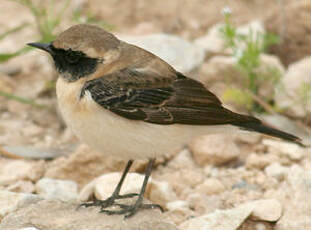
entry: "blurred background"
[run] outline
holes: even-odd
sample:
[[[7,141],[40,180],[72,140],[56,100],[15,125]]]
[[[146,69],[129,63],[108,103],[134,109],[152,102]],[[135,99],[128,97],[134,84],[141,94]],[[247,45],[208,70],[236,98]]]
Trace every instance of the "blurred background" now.
[[[59,116],[55,95],[55,83],[57,79],[51,59],[44,53],[26,46],[30,42],[50,42],[61,32],[73,25],[80,23],[88,23],[100,26],[125,41],[142,47],[156,54],[185,74],[202,82],[223,101],[228,108],[244,113],[256,115],[272,125],[301,137],[308,146],[311,142],[311,0],[160,0],[154,1],[134,0],[0,0],[0,154],[0,188],[6,191],[39,194],[50,193],[37,188],[38,181],[48,178],[60,180],[72,180],[76,185],[76,198],[85,185],[97,176],[122,169],[124,162],[112,158],[107,159],[80,144]],[[270,198],[277,199],[284,214],[280,222],[263,220],[264,229],[289,229],[296,216],[304,218],[303,212],[311,214],[311,208],[303,205],[304,195],[293,195],[291,200],[287,194],[295,194],[296,188],[311,192],[303,182],[293,182],[293,177],[305,178],[306,183],[311,183],[311,150],[255,134],[246,133],[233,136],[215,135],[201,137],[195,140],[182,152],[160,159],[154,177],[169,183],[173,194],[168,198],[160,198],[148,194],[148,198],[165,206],[167,215],[179,226],[191,216],[199,216],[240,203],[256,199]],[[172,199],[187,201],[178,213],[168,203]],[[240,229],[254,229],[255,221],[243,219]],[[299,205],[303,206],[298,214],[283,207],[286,202],[291,207]],[[311,220],[304,219],[298,226],[311,229]],[[145,161],[136,163],[134,171],[143,172]],[[26,168],[37,169],[35,177]],[[179,178],[180,172],[179,168],[188,178]]]

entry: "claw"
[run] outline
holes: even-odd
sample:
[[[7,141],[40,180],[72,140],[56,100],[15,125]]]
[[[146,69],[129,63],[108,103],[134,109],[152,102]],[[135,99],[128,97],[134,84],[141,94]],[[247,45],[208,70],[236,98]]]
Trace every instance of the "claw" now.
[[[124,218],[128,218],[132,216],[138,212],[138,210],[143,209],[153,209],[158,208],[162,212],[164,211],[162,207],[160,205],[156,204],[144,204],[140,201],[142,200],[137,200],[137,201],[134,205],[130,205],[115,203],[115,205],[122,209],[120,210],[107,210],[103,209],[99,212],[104,213],[105,213],[109,215],[117,215],[126,214],[124,217]]]
[[[143,204],[143,197],[148,181],[150,175],[152,170],[152,167],[156,159],[150,159],[145,173],[145,176],[142,187],[139,194],[135,193],[131,193],[122,195],[119,195],[120,190],[125,177],[128,172],[133,161],[129,160],[120,180],[116,188],[111,197],[105,200],[100,200],[96,199],[92,202],[83,203],[78,206],[77,209],[83,206],[85,207],[96,206],[100,206],[100,212],[105,213],[109,215],[120,215],[125,214],[124,218],[128,218],[134,215],[141,209],[150,209],[159,208],[163,213],[163,209],[160,205],[154,204]],[[116,200],[121,199],[131,198],[135,196],[139,196],[138,197],[134,205],[130,205],[120,204],[115,202]],[[118,206],[121,210],[107,210],[105,209],[111,206]]]

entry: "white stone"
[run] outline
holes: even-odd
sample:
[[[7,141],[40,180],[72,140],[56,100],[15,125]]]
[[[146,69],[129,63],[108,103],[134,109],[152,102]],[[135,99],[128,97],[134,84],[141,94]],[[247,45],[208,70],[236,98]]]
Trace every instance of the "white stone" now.
[[[24,228],[17,229],[20,230],[40,230],[34,227],[26,227]]]
[[[235,208],[226,210],[217,210],[209,214],[197,217],[186,221],[179,226],[181,230],[236,230],[248,217],[252,213],[253,207],[249,205],[241,205]]]
[[[167,209],[170,211],[182,209],[189,209],[189,202],[182,200],[175,200],[177,201],[168,202],[166,205]]]
[[[3,185],[10,184],[19,180],[28,180],[35,181],[37,180],[43,175],[44,171],[44,163],[43,161],[39,161],[35,162],[23,160],[16,160],[8,162],[0,168],[0,185]]]
[[[94,190],[96,198],[102,200],[106,199],[110,197],[114,191],[120,179],[122,174],[118,172],[114,172],[112,173],[108,173],[101,176],[95,179],[95,185]],[[139,193],[145,176],[137,173],[128,173],[121,188],[120,194],[135,193]],[[146,194],[149,194],[150,188],[150,183],[148,183],[146,190]],[[149,178],[149,182],[153,181],[151,180],[153,179]]]
[[[31,181],[21,180],[10,185],[6,188],[8,191],[15,192],[29,193],[33,193],[35,191],[35,187],[34,185]]]
[[[251,215],[251,218],[257,220],[273,222],[277,221],[281,216],[282,214],[282,207],[281,203],[277,200],[273,199],[267,199],[263,200],[253,201],[254,208]]]
[[[217,194],[221,193],[225,191],[225,187],[220,180],[213,178],[208,178],[201,184],[196,187],[196,191],[197,191],[204,194],[209,195]]]
[[[230,73],[230,79],[236,80],[241,78],[241,73],[237,67],[237,59],[231,56],[224,56],[218,55],[212,57],[206,62],[202,65],[202,74],[197,78],[202,82],[207,84],[224,80]]]
[[[222,37],[222,36],[220,32],[221,28],[223,28],[224,24],[220,23],[212,26],[207,33],[207,34],[197,39],[193,42],[197,45],[201,47],[209,54],[215,54],[224,53],[225,51],[225,41]]]
[[[166,216],[176,224],[180,224],[184,221],[190,216],[196,215],[194,213],[194,211],[190,210],[189,205],[190,204],[186,201],[180,200],[175,200],[177,201],[170,202],[166,205],[168,210],[165,214]]]
[[[0,224],[0,230],[16,230],[31,226],[43,230],[113,230],[121,230],[125,229],[130,230],[177,230],[176,225],[166,219],[164,215],[157,209],[147,210],[141,210],[136,214],[130,218],[124,220],[124,215],[107,215],[99,212],[99,207],[92,207],[76,209],[78,204],[70,202],[64,202],[57,200],[43,200],[35,203],[22,206],[16,211],[5,217]]]
[[[176,171],[178,170],[190,168],[191,169],[194,167],[196,167],[196,163],[193,158],[189,150],[188,149],[184,149],[176,155],[173,159],[168,162],[168,167],[171,168],[175,169]]]
[[[268,230],[266,226],[264,225],[266,224],[260,223],[256,223],[254,226],[254,230]]]
[[[203,61],[205,56],[205,52],[202,48],[195,45],[176,36],[165,34],[152,34],[154,35],[134,36],[122,35],[118,36],[120,39],[145,49],[160,57],[174,67],[176,70],[184,73],[192,70],[199,66]]]
[[[177,199],[177,197],[172,187],[168,182],[164,181],[162,181],[152,180],[151,185],[150,191],[148,197],[149,201],[150,200],[154,203],[161,205],[162,207],[166,207],[167,202],[169,202],[173,201]]]
[[[97,179],[93,180],[89,183],[84,186],[79,193],[78,198],[79,201],[84,202],[89,200],[94,193],[95,189],[96,180]]]
[[[35,201],[40,199],[37,195],[22,193],[17,193],[6,191],[1,191],[0,189],[0,219],[1,219],[6,215],[16,210],[20,205],[30,202]]]
[[[311,171],[306,171],[301,167],[297,165],[293,165],[288,174],[286,182],[283,187],[281,187],[279,192],[281,197],[283,197],[284,209],[283,214],[281,218],[277,223],[275,229],[278,230],[288,230],[307,229],[311,229],[311,202],[310,198],[311,190]]]
[[[59,199],[63,201],[74,200],[76,200],[78,196],[78,187],[76,182],[68,180],[63,180],[46,178],[42,178],[35,184],[37,194],[38,194],[43,197],[49,199]]]
[[[217,210],[209,214],[194,218],[186,221],[180,225],[180,230],[236,230],[240,226],[241,226],[246,219],[251,216],[254,219],[264,221],[277,221],[280,217],[282,213],[282,208],[280,204],[277,200],[268,199],[266,200],[259,200],[246,203],[238,206],[232,209],[222,210]]]
[[[289,159],[294,160],[301,160],[306,154],[306,149],[297,145],[297,144],[285,142],[283,141],[268,139],[264,139],[262,143],[267,146],[268,146],[269,150],[270,153],[279,154],[281,154],[287,156]]]
[[[202,74],[197,78],[202,82],[211,87],[218,85],[220,89],[219,88],[217,94],[224,94],[228,88],[229,89],[233,87],[243,88],[245,84],[245,72],[241,71],[238,65],[238,58],[231,56],[222,56],[218,55],[210,58],[207,62],[202,65],[201,70]],[[261,97],[273,99],[275,88],[272,82],[278,77],[283,75],[285,71],[283,66],[277,56],[270,55],[264,54],[259,55],[260,66],[254,70],[257,75],[261,77],[257,84],[258,84],[258,92]],[[231,85],[225,85],[229,77]],[[217,88],[217,87],[214,89],[215,93]],[[256,141],[256,138],[253,139]]]
[[[278,157],[276,155],[268,154],[261,155],[256,153],[252,153],[247,157],[245,165],[247,167],[245,168],[251,169],[255,168],[259,169],[263,169],[264,168],[270,164],[274,163],[274,162],[278,161]]]
[[[195,44],[201,47],[206,51],[208,56],[209,56],[217,54],[229,54],[233,52],[230,50],[226,49],[226,44],[222,34],[220,31],[224,26],[224,24],[222,23],[218,23],[210,28],[206,35],[202,37],[198,38],[194,41]],[[265,32],[264,26],[262,22],[258,20],[255,20],[248,23],[237,28],[237,33],[243,35],[247,35],[252,31],[254,39],[260,34],[264,34]],[[237,44],[241,49],[244,48],[238,41]]]
[[[84,187],[81,191],[79,196],[79,200],[87,200],[94,191],[95,197],[102,200],[106,199],[111,196],[115,189],[121,177],[121,173],[117,172],[105,174],[95,179]],[[145,197],[152,201],[154,203],[160,204],[161,206],[166,207],[166,203],[177,199],[177,197],[171,186],[168,182],[164,181],[160,181],[149,178],[149,179],[145,193]],[[143,183],[144,175],[136,173],[128,173],[121,188],[120,194],[135,193],[139,193]]]
[[[191,151],[195,160],[199,165],[203,166],[208,164],[221,165],[227,163],[236,159],[239,155],[239,149],[232,139],[231,137],[221,134],[215,134],[209,135],[202,136],[193,140],[189,145]]]
[[[264,171],[265,171],[266,175],[270,177],[273,177],[279,180],[283,180],[289,171],[289,168],[284,166],[280,165],[280,163],[276,162],[266,167]]]
[[[311,87],[311,79],[310,75],[311,69],[311,57],[307,57],[299,61],[290,65],[287,71],[281,80],[280,86],[277,89],[275,98],[276,106],[286,110],[295,116],[301,117],[305,117],[311,114]]]

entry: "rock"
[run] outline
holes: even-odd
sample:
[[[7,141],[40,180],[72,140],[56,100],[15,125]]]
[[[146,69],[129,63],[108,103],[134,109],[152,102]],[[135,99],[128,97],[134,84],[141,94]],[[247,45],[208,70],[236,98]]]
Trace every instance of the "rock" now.
[[[131,34],[134,35],[142,35],[158,33],[160,32],[159,28],[156,28],[154,24],[150,22],[143,21],[136,24],[134,28],[131,29]]]
[[[242,72],[238,65],[238,60],[236,57],[228,56],[213,56],[209,61],[202,65],[200,69],[199,80],[205,84],[210,88],[218,95],[223,95],[226,103],[230,98],[225,97],[227,89],[238,88],[245,89],[245,82],[247,77],[243,71]],[[270,55],[265,54],[261,54],[259,58],[260,62],[260,66],[254,71],[260,77],[257,83],[259,87],[258,88],[258,93],[260,97],[267,99],[273,99],[274,97],[275,88],[274,86],[278,79],[284,74],[285,70],[278,57]],[[224,82],[229,84],[224,84]]]
[[[21,70],[21,66],[13,65],[0,65],[0,73],[4,73],[3,74],[12,76],[16,75],[20,73],[22,69]]]
[[[127,163],[123,161],[112,157],[108,157],[100,153],[94,151],[84,145],[80,145],[76,150],[76,151],[66,158],[62,157],[56,159],[48,166],[44,177],[58,179],[71,180],[77,182],[79,186],[83,186],[90,181],[95,178],[105,173],[113,171],[122,171],[126,164]]]
[[[86,201],[94,193],[95,197],[102,200],[106,199],[111,196],[117,185],[121,177],[121,173],[115,172],[105,174],[95,179],[87,185],[82,189],[79,196],[79,200]],[[166,203],[177,199],[176,195],[171,186],[168,182],[155,180],[150,177],[148,183],[145,193],[145,197],[152,201],[154,203],[160,204],[162,207],[166,207]],[[137,173],[128,173],[124,182],[122,186],[120,194],[135,193],[139,193],[145,176]]]
[[[176,181],[182,182],[183,185],[189,187],[193,188],[200,184],[204,181],[204,176],[200,170],[187,169],[183,169],[176,172],[175,176],[179,177],[181,179],[176,178]]]
[[[249,220],[242,224],[239,229],[248,230],[274,230],[274,225],[275,225],[274,223],[266,222],[261,222]]]
[[[169,161],[167,167],[170,168],[174,169],[174,171],[177,171],[183,169],[191,169],[196,167],[196,163],[193,158],[191,154],[188,149],[184,149],[175,156],[174,158]]]
[[[76,182],[68,180],[61,180],[46,178],[42,178],[37,182],[35,186],[36,188],[36,193],[43,197],[47,199],[59,199],[63,201],[74,200],[76,200],[78,195],[78,187],[76,183]]]
[[[203,62],[205,55],[203,50],[195,45],[176,36],[165,34],[154,34],[152,35],[138,36],[134,36],[122,35],[118,36],[120,39],[145,49],[160,57],[174,67],[178,71],[184,73],[192,71],[196,68]]]
[[[34,227],[26,227],[24,228],[17,229],[20,230],[40,230]]]
[[[167,203],[167,208],[170,212],[171,211],[179,209],[189,209],[189,203],[187,201],[181,200],[177,200],[175,201],[174,201]]]
[[[14,160],[12,161],[8,161],[1,167],[0,168],[0,185],[5,185],[13,183],[20,180],[28,180],[35,181],[39,179],[43,174],[45,169],[44,166],[44,161],[34,161],[18,160]]]
[[[34,202],[40,200],[39,196],[31,194],[21,193],[17,193],[6,191],[0,190],[0,220],[5,216],[10,213],[14,211],[19,207],[24,204],[28,204],[32,202]]]
[[[191,193],[194,188],[203,182],[204,178],[204,173],[203,175],[202,169],[197,169],[193,168],[193,169],[186,168],[184,169],[177,169],[179,170],[170,169],[163,173],[159,179],[166,181],[172,186],[174,191],[176,192],[177,196],[183,199],[187,196],[188,193]]]
[[[40,230],[34,227],[26,227],[24,228],[17,229],[20,230]]]
[[[311,79],[308,74],[310,73],[311,69],[311,57],[307,57],[295,63],[293,63],[289,66],[288,70],[282,78],[280,83],[276,91],[275,100],[277,107],[283,109],[287,112],[296,117],[305,117],[311,115],[311,99],[310,101],[311,93]],[[311,39],[310,42],[311,45]]]
[[[162,207],[166,207],[166,204],[175,200],[177,200],[177,197],[174,191],[173,190],[172,185],[165,181],[162,181],[152,180],[150,191],[148,197],[148,199],[152,201],[154,203],[161,205]]]
[[[223,208],[223,201],[221,196],[217,195],[203,195],[200,193],[194,190],[193,192],[192,190],[186,198],[187,202],[189,202],[189,207],[193,210],[195,211],[195,215],[202,215],[213,212],[217,209],[219,209]]]
[[[261,140],[261,135],[258,135],[258,133],[252,132],[237,132],[235,136],[235,140],[238,142],[239,142],[252,145],[258,144]]]
[[[184,222],[179,226],[180,230],[225,230],[236,230],[248,217],[252,213],[252,208],[248,205],[242,205],[235,208],[226,210],[217,210],[209,214],[190,219]]]
[[[115,189],[120,179],[122,174],[118,172],[113,172],[115,173],[108,173],[103,175],[98,178],[95,179],[94,189],[95,195],[96,198],[102,200],[106,199],[111,196],[111,195]],[[134,173],[128,173],[121,188],[120,194],[135,193],[139,193],[141,187],[143,183],[144,177],[145,176],[140,174]],[[150,183],[148,183],[146,190],[146,195],[149,194],[150,190]],[[149,178],[149,182],[153,181]]]
[[[284,13],[279,13],[283,11],[283,10],[278,7],[273,10],[269,16],[264,20],[265,27],[269,33],[280,35],[281,41],[279,44],[272,46],[270,51],[274,54],[278,55],[281,59],[284,64],[288,65],[293,62],[297,61],[311,53],[311,39],[309,35],[309,31],[311,30],[310,19],[311,21],[311,2],[308,0],[302,0],[300,1],[290,1],[289,4],[284,4]]]
[[[266,115],[261,115],[258,117],[269,124],[272,124],[277,128],[281,130],[286,130],[286,132],[290,133],[297,136],[301,138],[303,143],[307,146],[311,146],[311,136],[307,129],[307,128],[308,127],[299,125],[295,122],[284,116],[278,114],[270,115],[264,114]]]
[[[175,200],[177,201],[170,202],[166,204],[167,206],[168,211],[165,214],[166,216],[176,224],[179,225],[190,217],[195,215],[194,211],[189,209],[189,204],[187,201],[179,200]]]
[[[210,28],[206,35],[202,37],[198,38],[194,41],[195,44],[203,48],[206,52],[208,57],[211,56],[222,54],[230,54],[233,52],[229,49],[227,49],[225,41],[221,32],[220,32],[224,25],[223,23],[218,23]],[[264,34],[265,32],[264,26],[262,21],[256,20],[255,20],[248,23],[237,28],[236,32],[241,35],[248,35],[251,30],[255,38],[259,34]],[[242,49],[244,48],[237,40],[237,45]]]
[[[278,57],[273,55],[263,54],[261,54],[259,58],[260,60],[260,65],[255,71],[258,76],[259,82],[259,88],[258,95],[263,96],[261,97],[273,99],[273,97],[275,93],[275,84],[278,83],[285,73],[285,68]]]
[[[34,159],[51,159],[62,156],[69,155],[75,147],[76,146],[69,146],[65,149],[51,148],[35,148],[31,146],[4,146],[3,149],[15,155],[23,158]]]
[[[269,165],[270,164],[274,162],[278,161],[278,157],[276,155],[268,154],[260,155],[256,153],[252,153],[247,157],[245,165],[247,167],[245,168],[252,169],[256,168],[258,169],[262,169]]]
[[[10,185],[5,189],[12,192],[27,193],[33,193],[35,191],[35,187],[33,183],[30,181],[24,180],[20,180]]]
[[[78,200],[82,202],[85,202],[92,198],[93,194],[94,196],[95,190],[96,179],[95,179],[93,180],[89,183],[84,186],[81,190],[78,196]]]
[[[254,208],[251,215],[251,219],[256,220],[272,222],[276,222],[281,217],[282,213],[282,208],[281,204],[278,200],[272,199],[268,199],[264,200],[260,200],[252,202],[254,206]]]
[[[189,147],[197,164],[203,166],[207,164],[222,165],[232,161],[238,158],[239,154],[239,149],[232,139],[228,136],[220,134],[215,134],[211,135],[206,135],[195,139],[190,143]]]
[[[303,170],[300,166],[292,166],[288,174],[287,179],[282,187],[279,188],[279,193],[278,197],[283,199],[284,207],[283,214],[281,218],[277,223],[275,227],[276,230],[288,230],[307,229],[311,229],[311,221],[310,217],[311,213],[311,202],[310,198],[311,188],[311,171],[307,171]]]
[[[289,168],[283,166],[279,164],[281,163],[276,162],[272,164],[265,168],[265,172],[267,175],[267,176],[276,178],[277,179],[280,181],[284,179],[287,174],[289,170]]]
[[[306,149],[297,145],[298,144],[290,143],[278,140],[264,139],[262,143],[267,146],[268,146],[269,149],[268,152],[274,154],[279,155],[283,155],[287,157],[291,160],[296,161],[301,160],[306,154]]]
[[[201,184],[196,187],[196,191],[197,191],[203,194],[210,195],[217,194],[221,193],[225,191],[225,187],[220,180],[212,178],[211,178],[204,180],[203,184]]]
[[[225,41],[223,38],[221,33],[220,32],[221,28],[223,28],[224,24],[222,23],[218,23],[209,28],[207,34],[201,37],[197,38],[194,42],[197,46],[199,46],[203,48],[207,54],[208,57],[216,54],[222,54],[226,53],[225,49],[226,49],[225,45]]]
[[[105,230],[117,230],[122,229],[135,230],[139,229],[162,230],[177,230],[176,226],[163,218],[163,215],[157,210],[143,210],[139,212],[134,216],[125,220],[123,215],[107,215],[103,213],[99,213],[99,208],[97,207],[81,208],[76,211],[77,203],[63,202],[56,200],[42,200],[42,201],[29,205],[22,206],[19,210],[6,216],[2,221],[0,225],[0,230],[14,230],[25,227],[31,227],[43,230],[47,229],[52,230],[84,230],[88,229]]]
[[[15,89],[15,87],[14,87],[16,83],[13,79],[8,76],[4,74],[0,73],[0,90],[8,93],[13,93],[13,89]]]
[[[233,81],[237,81],[241,82],[242,78],[240,70],[237,67],[237,63],[236,58],[228,56],[224,56],[218,55],[219,56],[214,56],[202,65],[200,69],[199,80],[209,86],[214,83],[220,81],[227,79],[225,78],[233,79]]]
[[[238,206],[232,209],[222,210],[217,210],[209,214],[194,218],[186,221],[180,225],[180,230],[194,230],[192,229],[201,230],[224,230],[222,229],[231,230],[235,230],[239,228],[248,217],[261,221],[269,221],[273,222],[277,221],[280,217],[282,212],[282,208],[279,201],[270,199],[272,200],[259,200],[246,203]]]

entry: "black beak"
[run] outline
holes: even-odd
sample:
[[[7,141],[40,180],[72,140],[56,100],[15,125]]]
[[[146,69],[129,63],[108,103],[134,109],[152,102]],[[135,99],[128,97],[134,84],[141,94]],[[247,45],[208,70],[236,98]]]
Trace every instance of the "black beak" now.
[[[53,53],[53,50],[50,48],[52,47],[51,43],[29,43],[26,45],[33,47],[43,50],[51,54]]]

